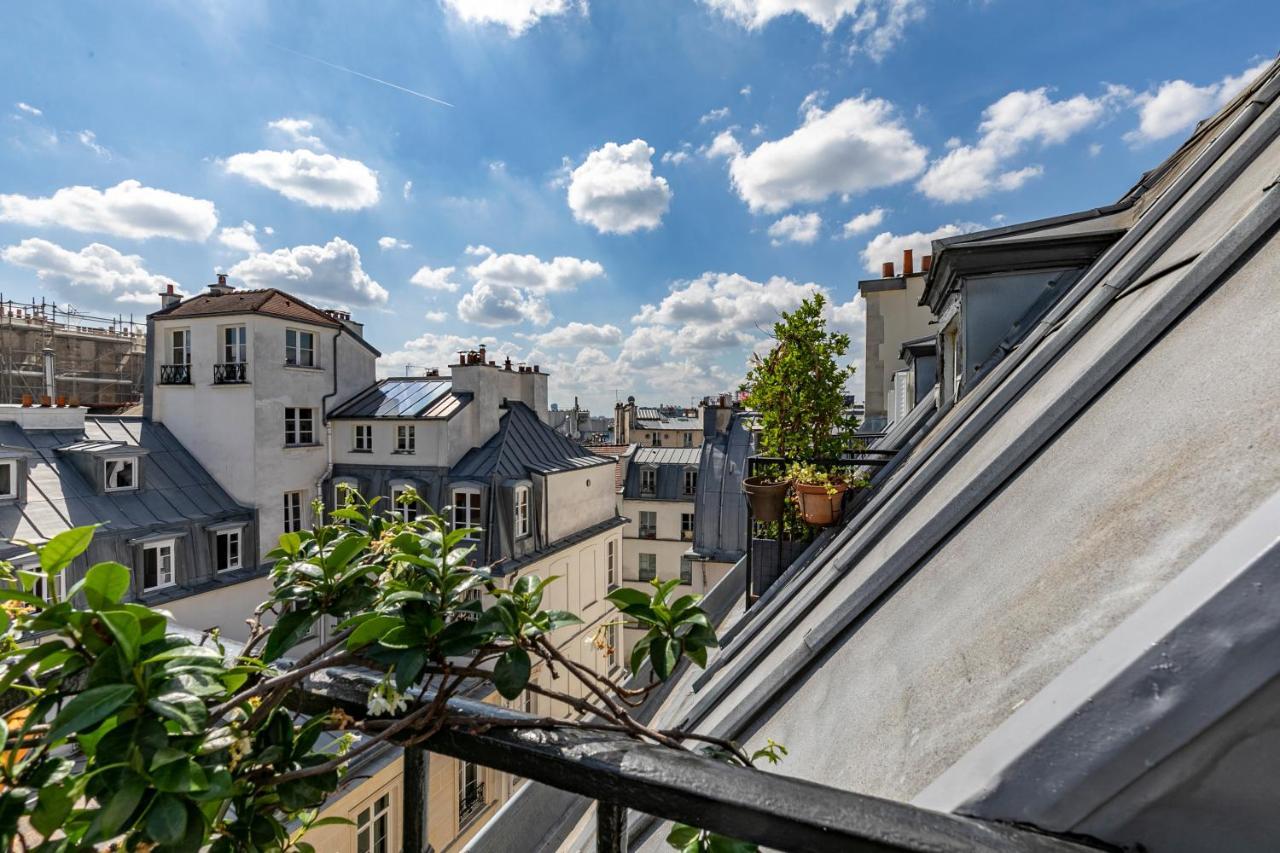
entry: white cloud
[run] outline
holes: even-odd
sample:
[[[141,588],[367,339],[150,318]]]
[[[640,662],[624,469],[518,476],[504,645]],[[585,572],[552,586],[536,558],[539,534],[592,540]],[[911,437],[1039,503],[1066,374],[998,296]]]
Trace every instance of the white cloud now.
[[[689,160],[692,156],[691,151],[692,147],[690,143],[684,142],[678,149],[664,152],[661,158],[661,162],[678,166]]]
[[[434,269],[428,266],[421,266],[411,278],[410,282],[426,289],[445,292],[456,292],[460,285],[450,279],[456,270],[453,266],[442,267]]]
[[[465,321],[486,326],[512,325],[526,321],[543,326],[551,320],[551,314],[543,298],[507,284],[489,281],[477,281],[469,292],[462,297],[458,304],[458,316]]]
[[[217,212],[213,202],[144,186],[136,180],[127,180],[103,191],[84,185],[59,189],[50,197],[35,198],[19,195],[0,194],[0,220],[35,227],[49,226],[69,228],[76,231],[105,233],[132,239],[159,237],[196,241],[206,240],[217,226]]]
[[[724,107],[716,108],[709,111],[699,118],[699,123],[703,124],[722,121],[730,115],[730,108],[726,106]]]
[[[886,211],[882,208],[876,207],[869,211],[854,216],[843,225],[842,236],[848,238],[863,233],[881,225],[884,219]]]
[[[645,332],[640,342],[660,343],[667,348],[654,351],[653,358],[663,359],[668,353],[679,356],[703,350],[737,346],[747,342],[751,334],[772,324],[781,312],[792,310],[806,297],[821,289],[814,283],[798,284],[778,275],[761,284],[738,274],[707,272],[696,279],[677,283],[658,305],[644,305],[632,320],[637,327],[665,327],[667,332],[677,332],[672,338],[659,331]],[[634,333],[625,346],[636,355],[637,342]]]
[[[768,233],[771,238],[772,245],[777,246],[787,242],[810,244],[817,240],[821,230],[822,222],[821,216],[816,212],[812,212],[805,214],[791,214],[783,217],[774,222],[768,229]]]
[[[97,142],[96,135],[93,131],[87,129],[77,132],[77,138],[82,145],[101,157],[110,159],[111,155],[108,149]]]
[[[324,246],[304,245],[254,255],[236,264],[228,271],[229,275],[242,281],[250,288],[274,287],[318,300],[335,304],[367,305],[387,303],[389,293],[363,270],[358,249],[341,237],[335,237]]]
[[[499,25],[505,27],[511,36],[519,36],[539,22],[542,18],[563,15],[576,8],[584,15],[587,11],[586,0],[496,0],[441,0],[443,6],[465,23]]]
[[[779,212],[796,203],[818,202],[834,194],[851,194],[904,181],[918,175],[926,166],[927,149],[918,144],[888,101],[862,97],[846,99],[825,112],[817,103],[817,92],[805,99],[803,124],[791,134],[778,140],[764,142],[751,152],[731,157],[730,174],[736,191],[753,211]]]
[[[760,29],[776,18],[793,14],[802,16],[828,33],[832,32],[848,18],[852,23],[849,29],[852,49],[866,52],[878,61],[902,39],[906,26],[925,17],[926,3],[922,0],[702,0],[705,4],[725,17],[747,28]]]
[[[430,322],[439,323],[444,322],[448,317],[447,312],[436,310],[431,311],[427,311],[424,315],[424,319]]]
[[[1137,145],[1158,140],[1188,129],[1197,121],[1205,118],[1233,97],[1270,65],[1270,61],[1265,61],[1246,70],[1238,76],[1229,76],[1216,83],[1199,87],[1181,79],[1163,82],[1154,92],[1147,92],[1135,97],[1139,112],[1139,127],[1124,136],[1127,142]]]
[[[0,259],[12,264],[35,270],[37,278],[42,282],[73,298],[97,298],[105,301],[146,302],[158,301],[156,294],[177,283],[167,277],[150,273],[143,266],[143,259],[137,255],[126,255],[111,247],[100,243],[93,243],[76,252],[39,238],[29,238],[0,250]]]
[[[264,226],[262,229],[263,233],[269,236],[274,235],[275,231],[273,227],[269,226]]]
[[[749,97],[752,93],[752,86],[748,84],[744,86],[739,90],[739,94],[744,97]]]
[[[672,193],[665,178],[653,174],[652,157],[655,150],[640,138],[623,145],[610,142],[589,154],[584,162],[572,171],[567,193],[568,204],[577,221],[589,224],[602,233],[628,234],[640,230],[650,230],[658,227],[669,206]]]
[[[464,249],[464,253],[468,255],[481,257],[495,253],[493,249],[488,246],[483,244],[473,245],[468,244]]]
[[[604,275],[604,267],[597,262],[570,257],[556,257],[549,261],[544,261],[533,255],[497,254],[490,251],[479,263],[468,268],[468,273],[477,281],[512,286],[539,293],[566,292],[574,290],[582,283]]]
[[[551,329],[544,333],[529,337],[539,346],[545,348],[564,348],[590,346],[614,346],[622,343],[623,333],[617,326],[610,324],[599,325],[576,322],[570,323]]]
[[[352,210],[373,206],[379,199],[377,173],[360,161],[322,154],[304,149],[290,151],[263,150],[236,154],[226,160],[224,166],[229,173],[236,174],[276,191],[288,198],[315,207],[326,207],[338,210]]]
[[[40,109],[25,102],[20,101],[15,103],[15,108],[22,112],[38,117],[43,115],[43,111]]]
[[[1044,171],[1037,164],[1006,170],[1006,163],[1034,144],[1045,146],[1063,143],[1079,132],[1101,121],[1117,108],[1130,100],[1132,93],[1124,87],[1108,86],[1103,94],[1095,98],[1080,94],[1058,101],[1052,100],[1044,87],[1029,91],[1017,90],[1009,93],[986,108],[979,126],[980,136],[975,145],[948,144],[949,152],[932,162],[928,171],[916,185],[919,190],[932,199],[948,203],[970,201],[996,192],[1016,189]]]
[[[406,180],[403,185],[402,190],[402,195],[405,200],[409,200],[412,196],[413,186],[413,180]]]
[[[255,225],[248,221],[243,221],[240,226],[230,226],[222,228],[218,236],[219,242],[232,249],[249,253],[259,252],[261,248],[255,236],[257,229]]]
[[[726,129],[715,136],[710,144],[699,150],[708,159],[726,158],[731,160],[742,155],[743,148],[736,138],[732,129]]]
[[[900,268],[904,249],[912,249],[918,264],[921,257],[931,254],[931,241],[980,230],[983,226],[973,223],[954,223],[944,225],[929,232],[918,231],[905,234],[896,234],[889,232],[882,232],[871,239],[860,254],[867,271],[873,274],[880,274],[882,262],[892,261]]]
[[[760,123],[755,123],[749,131],[750,135],[757,137],[763,135],[766,129],[764,125]]]
[[[285,117],[268,123],[268,128],[279,132],[289,144],[304,146],[322,151],[325,147],[323,141],[313,133],[314,125],[312,121],[304,119]]]
[[[378,242],[379,248],[385,251],[396,249],[407,249],[412,248],[411,244],[392,236],[384,236],[379,238]]]

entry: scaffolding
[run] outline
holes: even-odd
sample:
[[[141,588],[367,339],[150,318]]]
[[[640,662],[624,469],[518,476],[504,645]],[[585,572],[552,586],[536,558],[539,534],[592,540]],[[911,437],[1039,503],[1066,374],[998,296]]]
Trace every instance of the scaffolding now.
[[[45,374],[46,351],[53,353],[54,395],[100,411],[119,410],[142,400],[146,338],[145,323],[123,315],[112,317],[98,316],[42,299],[25,302],[5,300],[0,293],[0,403],[20,403],[26,394],[37,401],[48,392]]]

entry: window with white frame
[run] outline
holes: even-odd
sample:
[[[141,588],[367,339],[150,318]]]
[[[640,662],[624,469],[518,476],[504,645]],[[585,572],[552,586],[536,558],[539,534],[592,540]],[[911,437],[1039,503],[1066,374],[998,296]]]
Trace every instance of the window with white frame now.
[[[412,454],[416,452],[416,425],[397,425],[396,452],[402,454]]]
[[[481,527],[481,495],[479,489],[469,488],[453,489],[452,498],[452,529],[477,528]],[[468,541],[478,542],[477,534],[472,534]]]
[[[11,459],[0,461],[0,499],[10,499],[17,498],[19,493],[19,461]]]
[[[312,332],[295,329],[286,329],[285,336],[285,362],[286,366],[307,367],[314,367],[316,363],[315,358],[315,336]]]
[[[683,476],[683,492],[685,496],[692,496],[696,494],[698,473],[696,469],[685,469]]]
[[[304,496],[302,491],[290,491],[283,494],[283,529],[285,533],[296,532],[302,529],[303,517]]]
[[[657,469],[652,467],[645,467],[640,470],[640,482],[641,494],[649,496],[655,495],[657,490]]]
[[[242,528],[237,528],[216,531],[214,545],[215,567],[217,571],[228,571],[242,568]]]
[[[191,362],[191,331],[187,328],[173,329],[170,333],[170,364],[177,366],[189,366]]]
[[[247,364],[247,331],[245,326],[230,326],[223,328],[222,355],[223,364]]]
[[[616,566],[616,540],[611,539],[606,542],[606,572],[607,590],[610,591],[617,587]]]
[[[359,853],[391,853],[391,829],[392,799],[391,792],[380,794],[375,800],[359,806],[354,816],[356,840],[355,850]]]
[[[175,585],[174,561],[175,545],[174,540],[158,541],[142,545],[142,571],[144,591],[157,590]]]
[[[693,432],[685,432],[683,435],[683,441],[684,447],[689,448],[693,446]]]
[[[390,492],[392,510],[399,519],[405,522],[411,522],[417,519],[419,510],[419,505],[416,499],[409,500],[404,497],[406,493],[414,490],[410,484],[400,483],[392,485]]]
[[[285,407],[285,446],[300,446],[315,444],[314,417],[314,409],[303,407]]]
[[[515,489],[514,496],[514,529],[516,538],[528,537],[531,533],[530,506],[530,488],[526,486],[520,486]]]
[[[681,539],[685,541],[692,541],[694,537],[694,513],[681,513]]]
[[[638,554],[638,579],[644,581],[655,579],[657,574],[656,567],[656,554],[648,553]]]
[[[687,557],[682,557],[680,564],[680,584],[687,585],[692,583],[693,571],[692,560]]]
[[[373,440],[372,425],[364,424],[357,424],[353,426],[353,452],[366,453],[372,452],[373,448]]]
[[[109,459],[105,461],[104,476],[104,490],[108,492],[128,491],[137,489],[138,485],[137,474],[138,461],[136,457]]]
[[[467,823],[480,812],[485,804],[485,788],[480,765],[473,763],[459,760],[458,769],[458,822],[460,827]]]
[[[656,538],[657,534],[657,514],[653,511],[641,511],[639,514],[639,525],[638,534],[640,538]]]

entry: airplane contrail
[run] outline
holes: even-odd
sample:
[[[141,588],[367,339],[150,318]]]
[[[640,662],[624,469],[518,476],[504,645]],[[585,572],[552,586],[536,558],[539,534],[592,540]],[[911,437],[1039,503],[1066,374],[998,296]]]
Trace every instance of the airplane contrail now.
[[[431,102],[451,108],[456,106],[449,102],[361,72],[332,62],[291,49],[282,45],[272,44],[271,46],[309,60],[362,78],[426,100]]]

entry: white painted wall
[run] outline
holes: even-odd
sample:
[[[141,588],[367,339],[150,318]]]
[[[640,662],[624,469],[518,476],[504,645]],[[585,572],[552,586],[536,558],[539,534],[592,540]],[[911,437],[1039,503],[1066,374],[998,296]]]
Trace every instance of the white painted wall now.
[[[357,465],[402,466],[420,467],[425,466],[450,467],[449,422],[441,420],[405,419],[343,420],[332,422],[334,462]],[[398,425],[415,426],[415,452],[411,454],[396,453],[397,429]],[[373,437],[372,452],[355,452],[354,428],[358,425],[371,427]]]
[[[613,517],[616,511],[616,495],[614,483],[614,465],[609,464],[552,474],[545,478],[548,540],[553,542],[573,533]]]

